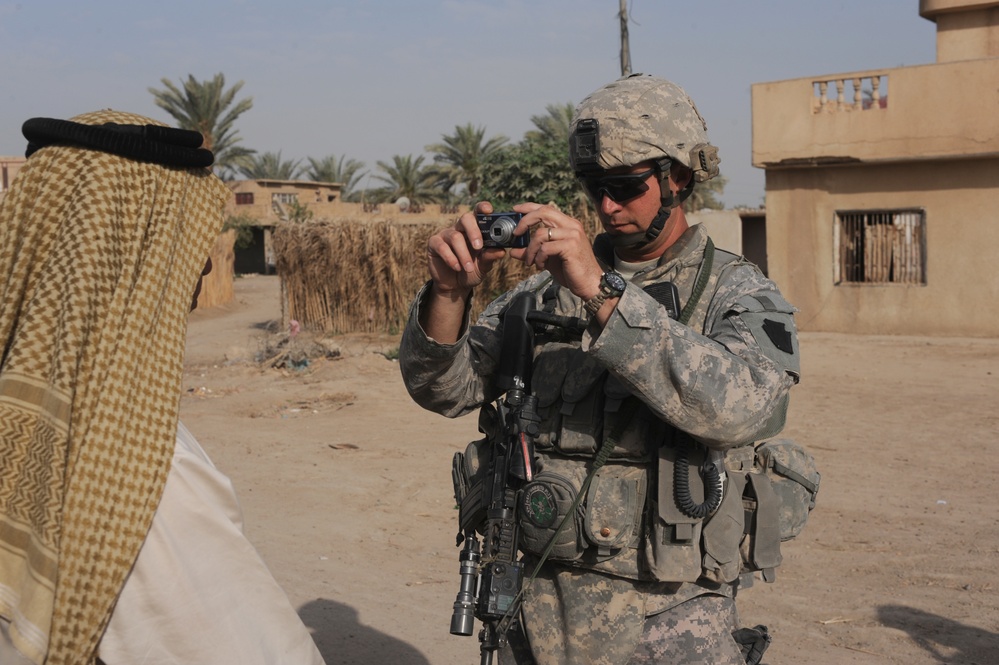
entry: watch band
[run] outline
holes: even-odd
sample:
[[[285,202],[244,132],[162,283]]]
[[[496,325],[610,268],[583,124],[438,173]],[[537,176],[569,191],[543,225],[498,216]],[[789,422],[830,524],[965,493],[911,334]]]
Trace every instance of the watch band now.
[[[584,302],[584,308],[591,318],[596,315],[600,308],[607,299],[613,297],[620,297],[623,293],[625,286],[625,281],[617,272],[604,272],[600,281],[598,294],[589,299]]]
[[[598,294],[589,299],[584,302],[584,308],[590,317],[594,317],[608,297],[608,294],[601,290]]]

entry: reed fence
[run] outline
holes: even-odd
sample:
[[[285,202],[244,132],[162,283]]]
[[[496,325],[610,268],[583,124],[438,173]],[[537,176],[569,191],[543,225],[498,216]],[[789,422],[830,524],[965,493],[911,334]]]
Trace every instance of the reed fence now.
[[[333,334],[360,332],[398,333],[404,327],[411,301],[428,278],[426,249],[428,237],[451,223],[445,220],[410,222],[388,220],[376,221],[343,220],[280,224],[274,231],[273,238],[277,272],[281,280],[283,325],[285,329],[293,318],[303,329]],[[532,271],[518,261],[499,261],[476,291],[472,308],[474,317],[494,298],[527,276]]]
[[[201,291],[198,298],[198,308],[205,309],[225,304],[234,301],[234,252],[235,230],[228,230],[218,236],[210,252],[210,256],[212,263],[212,271],[204,277]]]

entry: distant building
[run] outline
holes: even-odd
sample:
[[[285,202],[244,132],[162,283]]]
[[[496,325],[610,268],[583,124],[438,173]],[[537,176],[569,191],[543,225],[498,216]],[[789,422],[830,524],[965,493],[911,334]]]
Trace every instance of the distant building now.
[[[919,14],[937,25],[937,63],[928,65],[824,75],[752,85],[753,165],[765,169],[768,272],[799,311],[798,324],[804,330],[920,335],[999,336],[999,271],[995,257],[999,235],[999,1],[920,0]]]
[[[26,160],[23,156],[0,156],[0,200],[4,196],[17,173]]]
[[[235,195],[226,212],[231,215],[244,215],[259,221],[263,225],[273,225],[291,215],[296,205],[305,208],[317,218],[331,217],[341,210],[341,197],[343,184],[339,183],[261,179],[231,181],[227,183]]]
[[[271,243],[271,233],[279,221],[295,219],[297,215],[308,215],[314,218],[330,218],[342,212],[342,183],[262,179],[227,181],[234,195],[227,206],[226,216],[252,220],[249,225],[250,243],[244,246],[237,245],[235,249],[234,270],[237,274],[257,273],[270,274],[275,263]]]
[[[755,264],[767,275],[768,270],[766,228],[766,212],[762,209],[737,208],[737,209],[716,210],[702,209],[686,215],[689,222],[703,225],[718,248],[742,255]]]

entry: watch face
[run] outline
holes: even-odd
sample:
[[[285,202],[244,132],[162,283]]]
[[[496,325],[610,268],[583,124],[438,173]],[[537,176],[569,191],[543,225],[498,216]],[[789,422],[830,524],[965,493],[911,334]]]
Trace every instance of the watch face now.
[[[626,282],[622,276],[615,272],[609,272],[604,274],[603,278],[608,287],[619,296],[626,289]]]

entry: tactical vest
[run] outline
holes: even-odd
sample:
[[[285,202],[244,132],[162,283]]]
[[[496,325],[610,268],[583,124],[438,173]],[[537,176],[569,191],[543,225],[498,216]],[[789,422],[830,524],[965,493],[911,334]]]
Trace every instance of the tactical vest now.
[[[771,569],[780,563],[777,521],[779,511],[762,477],[753,444],[730,449],[724,455],[712,454],[685,433],[662,421],[576,342],[553,340],[536,349],[532,391],[538,398],[541,431],[535,442],[539,465],[533,480],[524,486],[519,495],[520,547],[527,553],[567,565],[643,581],[724,583],[734,581],[743,570]],[[700,267],[702,292],[684,316],[688,326],[704,333],[709,308],[723,272],[746,261],[735,254],[715,249],[709,269],[703,260]],[[706,489],[702,469],[709,462],[724,471],[720,481],[726,485],[720,504],[707,517],[684,513],[677,501],[678,481],[695,505],[705,502]],[[459,471],[473,486],[481,450],[498,425],[490,406],[480,412],[480,428],[488,439],[470,444]],[[557,285],[549,285],[540,296],[540,308],[582,316],[580,300]],[[786,413],[786,400],[757,435],[761,441],[781,430]],[[691,294],[699,289],[697,275],[685,274],[679,283],[682,304],[692,304]],[[767,516],[756,520],[756,492],[763,493]],[[462,515],[474,513],[474,496],[460,503]],[[638,277],[634,283],[646,288],[663,280]],[[657,275],[657,267],[645,275]]]
[[[681,543],[662,548],[663,534],[654,533],[661,501],[656,490],[665,486],[656,481],[669,461],[675,429],[659,419],[577,343],[557,342],[545,344],[535,356],[534,388],[542,421],[536,447],[540,460],[538,475],[521,491],[521,547],[536,556],[549,549],[548,559],[639,580],[694,581],[700,576],[700,522],[674,518],[667,510],[671,541],[681,536]],[[713,262],[702,279],[703,290],[692,311],[685,312],[688,325],[703,332],[709,304],[723,269],[740,259],[733,254],[716,250]],[[607,438],[612,440],[604,454],[608,461],[594,474],[568,523],[562,525],[593,465],[592,460]],[[697,284],[697,276],[688,274],[681,284],[681,303],[689,303]],[[551,301],[567,298],[562,288],[552,285],[542,299],[542,308],[552,309]],[[634,282],[643,287],[646,281],[639,275]],[[654,268],[646,274],[655,275],[660,269]],[[557,308],[571,306],[563,300]],[[693,455],[691,465],[701,461]],[[651,278],[652,285],[664,281]]]

